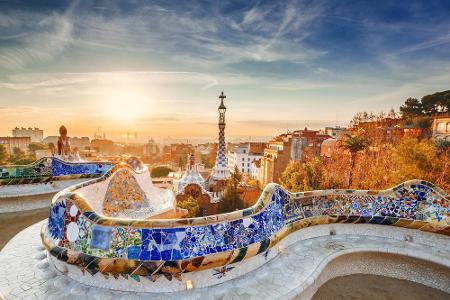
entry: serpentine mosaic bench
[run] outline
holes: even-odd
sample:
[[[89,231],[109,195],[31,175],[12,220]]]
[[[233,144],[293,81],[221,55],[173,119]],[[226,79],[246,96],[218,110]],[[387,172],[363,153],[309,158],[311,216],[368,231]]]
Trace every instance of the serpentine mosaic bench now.
[[[203,286],[207,286],[209,281],[205,276],[213,276],[227,280],[224,273],[234,268],[242,268],[242,274],[256,268],[246,266],[245,262],[259,257],[257,264],[263,263],[277,254],[270,250],[289,234],[309,226],[333,223],[364,223],[397,226],[442,234],[450,236],[450,199],[443,190],[426,181],[414,180],[403,183],[391,189],[380,191],[336,190],[326,190],[296,193],[287,192],[278,185],[270,184],[265,188],[257,203],[250,208],[230,213],[197,218],[154,220],[110,217],[111,211],[104,207],[103,213],[93,204],[95,195],[84,190],[89,186],[93,189],[112,173],[108,172],[104,177],[97,179],[98,183],[83,184],[61,192],[54,197],[48,223],[42,229],[41,238],[54,264],[66,270],[70,276],[86,283],[127,290],[127,286],[137,282],[147,291],[172,291],[186,288],[186,281],[204,280]],[[123,203],[118,202],[113,214],[137,204],[141,206],[142,194],[133,189]],[[117,166],[113,172],[126,171],[128,177],[121,182],[126,186],[132,183],[137,174],[126,166]],[[97,284],[96,279],[103,282]]]
[[[0,166],[0,185],[2,185],[36,183],[42,183],[65,179],[90,178],[102,176],[114,165],[109,162],[67,162],[55,157],[45,157],[47,158],[42,158],[28,165],[22,165]]]

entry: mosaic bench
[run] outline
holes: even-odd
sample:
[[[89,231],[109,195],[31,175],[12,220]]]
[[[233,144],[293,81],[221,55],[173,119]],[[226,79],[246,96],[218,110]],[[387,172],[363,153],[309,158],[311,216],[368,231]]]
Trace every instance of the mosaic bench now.
[[[0,166],[0,185],[39,183],[51,182],[57,180],[85,178],[92,178],[104,175],[113,165],[111,162],[76,162],[78,163],[67,162],[55,157],[44,157],[28,165],[12,165]]]
[[[116,172],[127,170],[127,174],[136,177],[136,172],[126,166],[117,166],[103,177],[93,182],[78,185],[61,192],[54,197],[48,222],[42,229],[41,238],[53,262],[59,266],[64,265],[73,273],[77,269],[80,274],[74,276],[91,284],[95,281],[83,277],[98,278],[102,275],[104,280],[122,282],[116,288],[127,290],[125,280],[131,285],[135,281],[142,285],[154,287],[154,291],[170,291],[182,289],[187,278],[195,278],[194,274],[213,269],[213,275],[223,276],[229,269],[246,267],[240,263],[259,257],[274,257],[272,248],[291,233],[313,225],[334,223],[373,224],[397,226],[446,235],[450,235],[450,199],[443,190],[426,181],[414,180],[408,181],[391,189],[379,191],[355,190],[325,190],[297,193],[289,193],[276,184],[267,185],[257,203],[252,207],[230,213],[190,219],[140,219],[111,217],[101,213],[92,206],[92,194],[82,191],[88,185],[94,187]],[[133,181],[129,176],[122,184],[126,185]],[[107,286],[115,289],[113,282]],[[142,198],[138,191],[136,199]],[[264,259],[259,259],[259,263],[264,263]],[[177,285],[173,282],[184,282]]]

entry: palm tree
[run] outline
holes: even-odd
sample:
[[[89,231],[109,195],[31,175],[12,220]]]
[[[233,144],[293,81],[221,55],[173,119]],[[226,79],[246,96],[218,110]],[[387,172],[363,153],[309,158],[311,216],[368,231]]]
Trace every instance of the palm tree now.
[[[360,135],[356,135],[352,136],[351,134],[346,134],[346,138],[343,142],[343,143],[341,147],[349,151],[351,156],[351,168],[349,176],[349,187],[350,187],[352,183],[353,171],[355,165],[357,153],[365,149],[368,145],[368,140],[364,137]]]

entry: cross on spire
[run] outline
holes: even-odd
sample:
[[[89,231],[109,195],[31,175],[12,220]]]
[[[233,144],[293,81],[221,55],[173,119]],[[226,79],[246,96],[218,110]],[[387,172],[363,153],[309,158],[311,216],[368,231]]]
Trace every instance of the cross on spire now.
[[[219,97],[223,102],[223,99],[227,98],[226,97],[223,92],[222,90],[220,97],[219,95]]]

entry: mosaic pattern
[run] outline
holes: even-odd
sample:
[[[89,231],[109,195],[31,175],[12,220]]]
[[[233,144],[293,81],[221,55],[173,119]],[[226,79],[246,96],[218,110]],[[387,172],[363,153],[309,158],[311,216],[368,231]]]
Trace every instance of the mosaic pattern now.
[[[106,216],[111,216],[116,217],[121,216],[125,216],[124,212],[128,210],[139,210],[144,207],[145,204],[149,204],[145,194],[131,173],[126,169],[122,169],[113,176],[108,186],[105,198],[103,204],[103,214]]]
[[[226,150],[225,137],[225,124],[220,124],[219,127],[219,142],[217,151],[216,162],[216,167],[222,168],[227,167],[226,155],[225,154]]]
[[[114,164],[107,162],[93,163],[95,162],[83,163],[72,163],[66,162],[54,157],[49,157],[47,158],[43,158],[29,165],[19,166],[0,166],[0,185],[48,182],[60,179],[60,177],[78,178],[85,177],[87,178],[100,176],[106,173]]]
[[[112,167],[112,163],[67,163],[62,161],[58,159],[52,159],[52,176],[59,176],[79,174],[84,174],[103,175]]]
[[[211,268],[217,268],[219,277],[221,270],[226,270],[227,266],[258,254],[266,255],[271,248],[288,234],[308,226],[340,222],[391,225],[450,235],[450,199],[442,190],[427,182],[415,180],[400,185],[390,190],[379,191],[329,190],[291,194],[274,184],[268,185],[258,201],[253,207],[228,214],[189,219],[171,220],[150,220],[112,219],[98,215],[90,210],[80,209],[83,218],[93,225],[87,229],[88,234],[78,235],[79,245],[61,238],[61,230],[67,238],[67,229],[61,229],[61,224],[68,225],[67,215],[73,205],[86,208],[85,200],[79,197],[63,195],[54,202],[51,210],[47,229],[43,234],[43,242],[52,254],[59,259],[79,266],[81,270],[86,270],[85,261],[89,260],[90,271],[127,276],[132,274],[147,277],[153,281],[162,276],[170,280],[174,278],[180,280],[182,273]],[[79,244],[90,245],[81,251]]]

